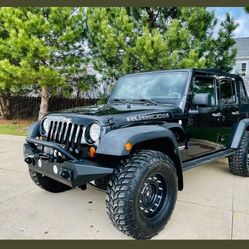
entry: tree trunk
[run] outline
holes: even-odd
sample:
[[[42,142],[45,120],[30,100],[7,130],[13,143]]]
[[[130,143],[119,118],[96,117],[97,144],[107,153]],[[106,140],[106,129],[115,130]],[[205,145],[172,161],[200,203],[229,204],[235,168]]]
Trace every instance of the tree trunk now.
[[[157,17],[154,12],[153,8],[149,7],[146,7],[146,11],[148,15],[148,25],[150,30],[151,30],[156,27],[156,17]]]
[[[0,97],[0,114],[3,119],[11,119],[10,103],[9,95],[3,95],[1,96]]]
[[[41,101],[38,120],[39,121],[45,116],[48,111],[48,105],[49,97],[48,86],[44,86],[42,87],[41,96]]]
[[[76,104],[77,106],[80,98],[80,95],[81,91],[79,87],[77,87],[76,98]]]

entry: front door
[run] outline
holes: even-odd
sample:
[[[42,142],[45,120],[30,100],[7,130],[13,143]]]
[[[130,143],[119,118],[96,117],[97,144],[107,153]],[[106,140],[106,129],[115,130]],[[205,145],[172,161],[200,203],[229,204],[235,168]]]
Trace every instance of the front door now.
[[[213,77],[205,75],[194,75],[192,83],[192,90],[191,97],[193,101],[194,94],[204,93],[210,95],[211,101],[210,106],[195,106],[192,102],[190,107],[190,111],[188,119],[188,126],[186,127],[188,136],[187,141],[184,152],[182,156],[182,160],[184,161],[193,159],[203,155],[215,152],[221,149],[222,147],[220,143],[220,128],[221,114],[219,110],[218,101],[217,80]]]

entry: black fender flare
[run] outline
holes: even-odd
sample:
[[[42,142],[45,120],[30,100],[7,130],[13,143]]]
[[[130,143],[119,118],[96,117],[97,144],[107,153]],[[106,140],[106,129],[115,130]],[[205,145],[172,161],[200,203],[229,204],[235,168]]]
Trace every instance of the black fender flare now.
[[[176,130],[180,131],[180,138],[179,136],[180,141],[185,141],[186,137],[186,133],[182,126],[183,125],[181,125],[178,123],[164,123],[166,124],[162,124],[161,126],[172,131],[173,131],[174,135]]]
[[[27,136],[31,138],[34,138],[39,135],[40,123],[39,121],[35,121],[37,122],[32,123],[29,127],[27,131]]]
[[[137,126],[129,127],[113,130],[103,135],[97,148],[96,153],[99,154],[115,156],[128,156],[131,152],[125,150],[125,144],[130,142],[133,146],[141,142],[147,141],[155,139],[159,139],[166,138],[172,143],[173,151],[175,155],[176,162],[175,163],[176,168],[178,177],[178,186],[179,190],[183,190],[183,183],[182,164],[180,156],[176,139],[172,131],[166,128],[159,125],[145,125],[141,126]]]
[[[231,148],[235,149],[239,148],[239,147],[241,140],[242,137],[245,131],[249,126],[249,118],[245,118],[247,119],[242,119],[238,124],[234,133],[233,136],[231,143]]]

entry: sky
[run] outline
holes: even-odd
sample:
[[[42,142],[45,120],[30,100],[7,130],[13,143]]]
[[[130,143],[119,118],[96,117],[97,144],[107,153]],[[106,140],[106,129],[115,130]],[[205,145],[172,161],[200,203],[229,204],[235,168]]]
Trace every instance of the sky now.
[[[246,13],[243,7],[209,7],[208,9],[215,12],[216,17],[221,21],[224,20],[226,13],[230,13],[231,15],[234,19],[239,25],[235,31],[234,33],[234,37],[237,38],[245,37],[249,37],[249,13]]]

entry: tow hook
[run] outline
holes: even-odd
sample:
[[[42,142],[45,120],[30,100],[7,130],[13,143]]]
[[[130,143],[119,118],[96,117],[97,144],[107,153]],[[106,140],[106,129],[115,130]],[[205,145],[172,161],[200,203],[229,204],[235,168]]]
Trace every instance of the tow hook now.
[[[113,118],[109,118],[111,119],[108,119],[108,122],[112,130],[113,129],[116,127],[116,124]]]

